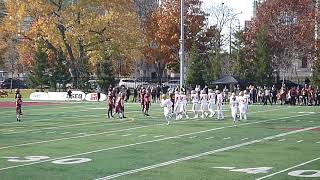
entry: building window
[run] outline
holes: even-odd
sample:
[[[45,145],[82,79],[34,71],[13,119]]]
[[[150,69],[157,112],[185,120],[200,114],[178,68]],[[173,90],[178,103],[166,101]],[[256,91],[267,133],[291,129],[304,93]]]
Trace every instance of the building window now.
[[[307,68],[308,64],[307,59],[307,57],[303,57],[302,60],[301,68]]]

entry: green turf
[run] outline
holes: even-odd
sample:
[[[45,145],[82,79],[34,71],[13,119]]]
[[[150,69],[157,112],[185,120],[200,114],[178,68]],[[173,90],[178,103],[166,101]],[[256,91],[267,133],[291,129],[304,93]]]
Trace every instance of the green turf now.
[[[23,122],[15,122],[15,110],[11,108],[0,108],[0,179],[30,179],[34,180],[57,179],[95,179],[121,173],[116,179],[134,179],[138,180],[149,179],[156,180],[203,179],[255,179],[269,175],[273,175],[265,179],[303,179],[303,177],[291,176],[287,174],[297,170],[317,170],[310,173],[306,172],[302,175],[316,174],[313,179],[320,179],[320,159],[283,172],[276,173],[283,170],[320,157],[320,120],[319,115],[320,107],[259,106],[259,105],[250,106],[249,120],[245,122],[237,122],[238,126],[233,128],[229,110],[225,112],[226,119],[218,122],[215,118],[201,119],[194,119],[175,121],[170,125],[166,125],[162,115],[162,110],[156,103],[151,106],[151,117],[143,116],[138,104],[126,104],[126,113],[127,119],[123,120],[116,119],[110,120],[106,118],[105,103],[68,103],[39,107],[24,107],[23,112]],[[77,164],[54,164],[53,161],[66,159],[69,158],[87,158],[91,161]],[[272,167],[267,172],[252,174],[244,172],[246,168],[256,168],[259,167]],[[27,162],[25,156],[48,156],[49,159],[36,160]],[[231,169],[222,169],[213,167],[234,167]],[[311,127],[315,129],[307,131],[303,129]],[[200,153],[212,152],[206,155]],[[271,139],[263,139],[268,137],[274,137]]]

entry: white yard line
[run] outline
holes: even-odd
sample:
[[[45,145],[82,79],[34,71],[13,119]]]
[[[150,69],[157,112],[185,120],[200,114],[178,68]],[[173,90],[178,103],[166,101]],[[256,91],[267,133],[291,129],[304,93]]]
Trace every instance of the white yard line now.
[[[144,137],[148,135],[146,134],[142,134],[144,135],[140,135],[137,137]]]
[[[301,140],[297,141],[297,143],[300,143],[304,141],[305,140]]]
[[[184,161],[191,160],[197,158],[222,152],[230,150],[239,148],[241,147],[250,145],[258,143],[262,141],[268,140],[289,135],[303,132],[318,128],[320,127],[320,126],[315,126],[317,127],[311,127],[293,131],[288,132],[279,134],[277,135],[267,137],[260,139],[247,142],[230,146],[219,149],[214,150],[202,153],[189,156],[161,163],[136,169],[118,173],[100,178],[96,179],[97,180],[106,180],[120,177],[133,174],[136,173],[153,169],[170,165],[178,163]],[[319,159],[320,159],[320,158],[316,158]]]
[[[320,157],[313,159],[309,161],[296,165],[280,171],[270,174],[269,175],[258,178],[255,180],[260,180],[268,178],[273,176],[287,171],[301,166],[311,163],[315,161],[320,160]]]
[[[142,126],[135,127],[131,128],[115,130],[111,131],[107,131],[99,133],[83,135],[81,136],[77,136],[62,138],[49,140],[33,142],[26,143],[13,145],[8,146],[0,147],[0,150],[5,149],[17,147],[27,146],[30,145],[41,144],[51,142],[61,141],[64,140],[75,139],[93,136],[102,135],[116,132],[120,132],[125,131],[138,129],[150,127],[155,126],[162,126],[167,124],[165,123],[161,123],[163,124],[158,124]],[[292,116],[279,118],[266,120],[261,121],[249,122],[244,123],[239,125],[240,126],[244,126],[254,124],[259,124],[265,122],[273,121],[278,120],[291,118],[305,116],[307,115],[295,115],[297,116]],[[233,128],[233,125],[229,126],[227,126],[200,131],[193,134],[196,134],[213,131],[219,130],[227,128]],[[180,121],[178,122],[175,123],[184,122],[191,122],[189,121]]]
[[[158,138],[166,136],[164,135],[157,135],[159,136],[154,136],[154,138]]]
[[[277,141],[282,142],[286,140],[287,139],[281,139]]]
[[[242,141],[250,139],[248,138],[244,138],[240,140],[242,140]]]
[[[123,134],[125,135],[121,135],[124,137],[131,136],[133,134]]]
[[[318,144],[320,144],[320,140],[319,142],[315,142]]]
[[[208,138],[204,138],[207,140],[215,138],[216,137],[206,137]]]
[[[193,139],[197,137],[198,136],[192,136],[188,138]]]
[[[225,140],[231,139],[231,137],[225,137],[227,138],[222,138]]]
[[[4,168],[0,168],[0,171],[16,168],[21,167],[37,164],[45,162],[63,159],[80,156],[95,153],[111,150],[124,148],[131,147],[139,145],[152,143],[155,142],[159,142],[167,140],[174,139],[187,136],[204,133],[227,128],[231,128],[234,126],[226,126],[228,127],[223,127],[201,131],[185,134],[158,139],[140,142],[124,145],[111,147],[103,149],[86,152],[67,156],[51,159],[40,161],[29,163],[13,166],[6,167]],[[281,137],[285,134],[287,135],[314,129],[319,128],[320,126],[315,126],[317,127],[312,127],[298,130],[285,133],[279,134],[277,135],[264,138],[262,140],[267,140],[279,137]],[[247,123],[243,125],[255,124],[258,122],[251,122],[253,123]],[[288,118],[292,118],[292,115],[291,117],[285,117],[279,119]],[[261,121],[258,123],[262,123],[268,121],[266,120],[265,121]],[[272,119],[275,120],[280,120],[278,119]],[[261,140],[260,140],[256,142],[260,142]],[[301,116],[305,116],[303,115],[298,115]],[[293,116],[293,117],[297,117],[298,116]],[[255,141],[250,141],[253,142]]]

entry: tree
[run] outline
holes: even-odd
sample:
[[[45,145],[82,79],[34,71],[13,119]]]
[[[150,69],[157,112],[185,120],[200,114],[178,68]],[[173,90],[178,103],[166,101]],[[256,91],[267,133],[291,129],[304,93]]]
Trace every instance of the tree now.
[[[272,73],[273,71],[271,65],[271,57],[269,52],[267,36],[268,31],[265,27],[261,27],[258,32],[257,37],[255,53],[256,54],[255,61],[255,68],[256,68],[255,72],[256,84],[261,85],[271,85],[272,79]]]
[[[196,85],[200,85],[202,86],[205,84],[203,76],[204,69],[204,65],[202,63],[199,55],[198,52],[197,46],[194,44],[191,49],[190,52],[189,63],[189,67],[188,69],[186,82],[187,84],[192,86]]]
[[[248,28],[246,34],[246,40],[249,46],[254,46],[259,30],[264,26],[268,29],[267,33],[268,44],[267,44],[272,60],[272,67],[279,72],[280,71],[287,71],[294,63],[297,59],[301,59],[307,57],[313,53],[314,41],[314,9],[312,0],[267,0],[258,5],[257,15]],[[309,58],[312,63],[313,60]]]
[[[59,87],[58,85],[59,91],[61,87],[64,91],[66,88],[66,84],[70,82],[71,80],[70,74],[65,64],[67,63],[67,61],[64,56],[62,50],[60,49],[57,57],[54,57],[54,60],[51,61],[50,67],[52,67],[49,71],[50,77],[49,75],[50,87],[53,88],[55,89],[53,90],[57,90],[57,84],[59,85]]]
[[[115,84],[115,80],[112,65],[111,57],[107,50],[103,52],[101,60],[98,64],[97,69],[97,75],[99,80],[98,83],[103,90],[107,90],[110,85],[114,86]]]
[[[155,44],[155,46],[149,46],[149,45],[145,47],[145,56],[150,64],[154,64],[157,70],[159,81],[161,81],[163,71],[168,64],[174,65],[179,63],[178,59],[179,45],[180,27],[179,23],[180,17],[180,0],[163,0],[160,7],[153,12],[149,17],[146,24],[146,42],[150,42],[147,44]],[[202,2],[199,0],[185,0],[185,8],[184,12],[185,16],[185,49],[187,53],[190,51],[193,42],[198,42],[199,36],[201,31],[205,30],[205,25],[206,15],[201,6]]]
[[[8,15],[4,19],[5,28],[1,28],[0,34],[6,33],[21,37],[19,44],[19,49],[22,60],[25,64],[31,66],[32,59],[33,55],[36,51],[36,41],[39,37],[43,37],[47,49],[57,57],[60,49],[62,49],[64,56],[67,60],[66,66],[70,71],[70,75],[74,77],[74,85],[78,82],[84,83],[88,76],[87,72],[94,69],[99,58],[99,54],[107,43],[112,56],[123,56],[129,68],[138,55],[143,43],[143,36],[140,29],[138,18],[133,5],[133,0],[86,0],[76,1],[54,0],[41,0],[33,1],[7,0],[7,7]],[[26,27],[22,27],[26,19],[30,22]],[[5,44],[0,41],[0,47]],[[124,69],[128,72],[132,69]]]
[[[37,44],[37,50],[34,57],[33,65],[28,78],[29,85],[34,88],[40,86],[40,89],[43,90],[43,85],[48,85],[48,81],[49,79],[47,69],[46,69],[48,61],[48,56],[46,52],[46,47],[45,49],[43,40],[39,40]]]

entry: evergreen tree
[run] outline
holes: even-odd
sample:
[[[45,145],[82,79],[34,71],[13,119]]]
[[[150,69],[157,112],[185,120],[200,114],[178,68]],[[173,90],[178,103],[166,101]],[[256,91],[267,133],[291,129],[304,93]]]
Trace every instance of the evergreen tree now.
[[[89,88],[89,84],[88,82],[90,78],[89,67],[89,65],[87,59],[84,59],[80,64],[79,73],[79,77],[78,88],[82,89],[84,92],[88,92]]]
[[[66,88],[66,84],[70,82],[71,81],[71,77],[66,66],[67,62],[62,50],[60,50],[58,54],[58,56],[53,62],[51,70],[50,68],[51,73],[50,80],[50,87],[55,89],[54,90],[58,89],[57,88],[57,84],[59,84],[59,89],[60,89],[62,85],[62,89],[65,90]]]
[[[34,57],[32,69],[31,68],[30,74],[28,78],[28,84],[33,88],[40,86],[41,90],[43,89],[43,85],[48,85],[48,83],[49,77],[47,72],[46,72],[48,60],[48,56],[46,52],[46,49],[44,45],[44,42],[41,38],[37,43],[37,50]]]
[[[106,51],[104,51],[101,61],[97,64],[97,71],[98,83],[100,86],[102,90],[107,90],[107,89],[109,86],[110,85],[114,86],[115,84],[115,78],[113,72],[113,67],[110,54]]]
[[[204,81],[203,74],[204,68],[203,64],[200,59],[200,57],[198,53],[198,50],[195,44],[193,44],[193,45],[190,52],[189,65],[186,82],[187,84],[192,86],[197,85],[204,85]]]
[[[255,52],[256,57],[255,58],[255,71],[256,83],[259,85],[271,85],[273,79],[272,77],[272,73],[271,58],[267,43],[267,30],[265,27],[261,27],[258,32],[257,37]]]

